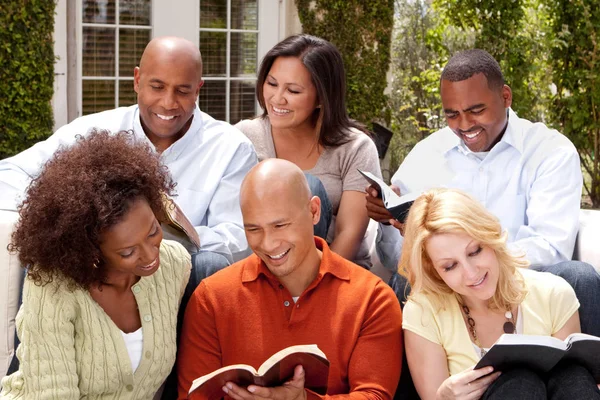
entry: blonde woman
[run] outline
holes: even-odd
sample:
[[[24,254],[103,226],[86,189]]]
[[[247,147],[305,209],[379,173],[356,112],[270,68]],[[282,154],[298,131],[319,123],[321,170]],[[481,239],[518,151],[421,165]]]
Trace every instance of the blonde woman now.
[[[564,339],[570,334],[580,332],[579,303],[571,286],[561,278],[551,274],[529,270],[527,261],[510,253],[506,245],[506,233],[502,231],[499,221],[480,204],[468,195],[457,190],[437,189],[421,195],[412,206],[406,225],[405,238],[399,271],[406,276],[413,290],[404,308],[403,325],[408,363],[416,389],[422,399],[568,399],[600,399],[600,394],[591,375],[584,367],[574,364],[560,364],[544,376],[523,368],[500,372],[490,367],[474,370],[474,366],[489,347],[504,333],[543,335]]]

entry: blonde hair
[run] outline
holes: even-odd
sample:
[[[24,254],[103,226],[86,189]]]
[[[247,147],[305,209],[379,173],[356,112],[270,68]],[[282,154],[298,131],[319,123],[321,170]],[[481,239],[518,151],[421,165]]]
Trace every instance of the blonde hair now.
[[[419,293],[427,296],[434,306],[439,309],[444,308],[447,295],[454,294],[462,305],[462,298],[446,285],[433,265],[425,247],[427,240],[436,234],[449,233],[463,233],[480,242],[482,246],[490,248],[495,252],[499,266],[499,276],[497,288],[488,305],[493,309],[504,310],[511,306],[520,304],[527,293],[523,279],[516,269],[529,267],[529,262],[521,256],[512,255],[506,245],[507,232],[503,232],[498,219],[488,211],[476,200],[462,191],[450,189],[433,189],[419,196],[411,207],[405,227],[403,248],[399,266],[399,273],[406,276],[411,286],[411,296]]]

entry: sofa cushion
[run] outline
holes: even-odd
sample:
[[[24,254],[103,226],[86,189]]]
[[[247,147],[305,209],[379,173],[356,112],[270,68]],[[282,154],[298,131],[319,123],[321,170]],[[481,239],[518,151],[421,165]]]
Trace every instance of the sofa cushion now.
[[[15,328],[15,317],[18,309],[23,279],[23,271],[19,264],[17,256],[8,252],[7,248],[14,225],[18,218],[17,212],[0,210],[0,379],[5,375],[7,371],[14,354]]]

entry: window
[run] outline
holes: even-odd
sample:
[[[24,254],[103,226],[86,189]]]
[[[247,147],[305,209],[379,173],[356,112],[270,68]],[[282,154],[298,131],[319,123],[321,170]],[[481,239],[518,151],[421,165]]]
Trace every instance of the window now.
[[[256,115],[255,87],[257,70],[259,31],[259,0],[199,0],[200,16],[199,44],[203,59],[203,76],[205,83],[200,92],[199,105],[202,110],[217,119],[228,121],[233,124],[245,118],[250,118]]]
[[[137,101],[133,86],[133,70],[138,63],[146,45],[153,37],[167,35],[183,37],[198,45],[203,55],[205,84],[200,93],[199,103],[202,110],[216,117],[233,123],[256,114],[255,86],[258,61],[280,38],[285,29],[284,17],[294,0],[146,0],[58,0],[55,30],[56,40],[66,42],[65,46],[58,46],[57,54],[65,65],[59,72],[66,74],[57,88],[54,104],[60,105],[55,109],[56,121],[70,121],[79,116],[133,104]]]
[[[81,64],[81,109],[83,115],[134,104],[136,100],[133,84],[133,71],[138,62],[145,47],[152,35],[151,16],[151,0],[82,0],[81,19],[82,23]]]

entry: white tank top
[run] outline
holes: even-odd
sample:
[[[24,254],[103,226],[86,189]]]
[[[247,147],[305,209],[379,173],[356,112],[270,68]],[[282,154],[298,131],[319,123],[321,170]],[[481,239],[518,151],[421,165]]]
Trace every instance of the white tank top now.
[[[143,338],[142,329],[141,327],[134,332],[130,333],[125,333],[121,331],[128,353],[131,363],[132,367],[132,371],[135,372],[139,365],[141,361],[142,354],[143,348]]]

